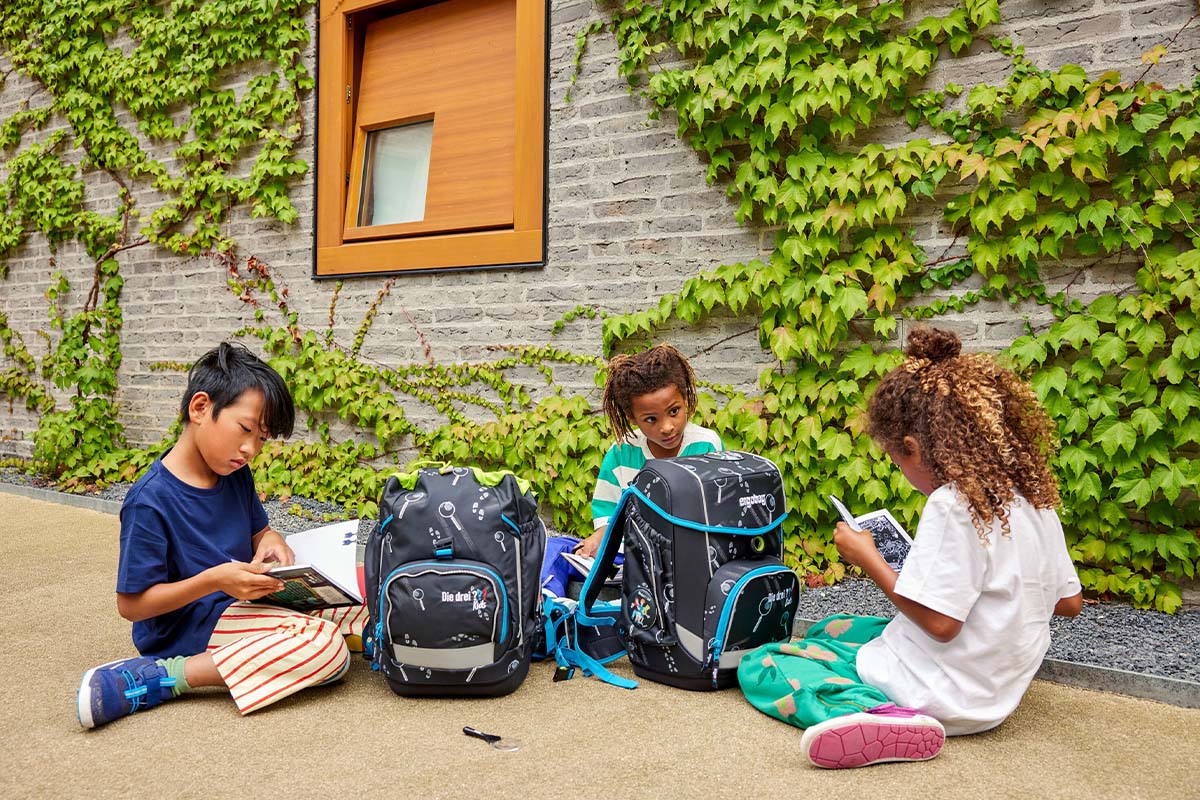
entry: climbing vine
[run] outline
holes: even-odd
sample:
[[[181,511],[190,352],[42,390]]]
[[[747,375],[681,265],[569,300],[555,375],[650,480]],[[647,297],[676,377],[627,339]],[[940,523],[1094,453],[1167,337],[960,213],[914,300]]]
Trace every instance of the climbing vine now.
[[[740,222],[778,230],[772,256],[698,275],[642,312],[618,315],[582,305],[562,317],[554,332],[582,318],[603,318],[603,352],[638,346],[670,322],[696,323],[716,308],[757,319],[759,344],[777,358],[752,397],[715,385],[702,394],[700,418],[733,447],[764,453],[781,465],[790,504],[785,556],[814,583],[839,580],[845,572],[830,538],[831,516],[823,498],[835,493],[864,510],[886,504],[911,527],[923,501],[861,432],[865,397],[898,360],[894,340],[901,320],[928,320],[984,302],[1010,308],[1027,330],[1001,357],[1028,377],[1059,426],[1064,526],[1086,590],[1169,611],[1179,607],[1181,578],[1194,576],[1199,559],[1200,333],[1196,309],[1200,263],[1195,184],[1200,168],[1200,86],[1168,88],[1153,82],[1154,68],[1175,40],[1148,51],[1141,74],[1089,76],[1077,66],[1040,70],[1011,42],[985,34],[1001,15],[998,0],[966,0],[941,16],[910,19],[902,2],[667,0],[654,4],[631,0],[576,37],[576,71],[592,35],[615,36],[622,72],[658,111],[674,111],[681,137],[705,157],[709,181],[727,188]],[[583,397],[566,394],[554,376],[561,366],[604,374],[603,360],[553,347],[503,347],[482,363],[437,364],[423,331],[412,325],[426,359],[399,367],[370,363],[361,349],[382,304],[396,304],[388,281],[365,311],[351,343],[339,343],[332,326],[341,286],[333,289],[326,330],[306,327],[263,261],[239,255],[221,225],[235,205],[288,223],[296,218],[288,187],[307,167],[294,152],[304,127],[299,98],[313,83],[303,64],[307,2],[92,0],[69,10],[16,1],[0,12],[0,34],[10,66],[33,87],[27,104],[0,124],[7,176],[0,189],[0,257],[9,255],[36,230],[54,247],[74,238],[95,262],[93,285],[79,314],[65,312],[70,284],[58,273],[48,293],[52,348],[38,361],[2,316],[0,393],[41,413],[34,466],[66,483],[131,478],[148,464],[153,452],[125,450],[114,399],[121,330],[119,255],[147,244],[221,260],[230,291],[254,312],[240,335],[254,338],[288,382],[311,432],[304,442],[271,443],[255,474],[261,490],[342,502],[370,514],[388,464],[415,449],[426,457],[516,468],[532,479],[544,510],[561,531],[586,533],[590,492],[608,437],[602,417]],[[998,82],[925,89],[936,66],[974,46],[989,45],[1012,64]],[[108,214],[84,209],[83,186],[98,175],[115,183],[120,204]],[[954,240],[943,252],[927,252],[912,229],[935,214]],[[1106,295],[1090,279],[1099,270],[1129,272],[1128,289]],[[551,390],[537,402],[521,374],[539,373]],[[261,67],[245,86],[226,86],[227,77],[252,63]],[[147,185],[167,199],[152,210],[138,206]],[[52,387],[75,393],[65,407],[57,406]],[[118,118],[116,108],[132,113],[138,136]],[[897,144],[896,124],[915,131]]]
[[[288,185],[308,168],[294,153],[303,129],[300,99],[313,85],[301,55],[309,37],[303,16],[309,0],[178,0],[169,4],[123,0],[94,0],[65,4],[12,0],[0,8],[0,39],[7,62],[0,87],[15,81],[27,95],[18,111],[0,122],[0,140],[6,175],[0,189],[0,278],[7,277],[8,260],[35,231],[50,245],[49,329],[47,354],[36,360],[6,316],[0,315],[6,365],[0,373],[0,391],[42,415],[35,435],[34,466],[69,483],[91,471],[91,464],[124,446],[124,435],[115,401],[121,356],[120,253],[152,244],[182,255],[232,250],[234,242],[220,229],[232,206],[248,202],[252,214],[294,223],[298,216],[288,197]],[[79,243],[95,266],[79,312],[67,311],[80,297],[54,259],[59,247],[70,239]],[[88,180],[111,186],[118,202],[111,212],[94,211],[84,199]],[[260,72],[240,87],[230,77],[249,66]],[[138,199],[152,188],[164,201],[144,209]],[[53,387],[71,394],[64,408],[55,404]],[[132,115],[134,131],[121,117]]]
[[[644,93],[659,108],[676,110],[680,134],[708,158],[710,179],[726,179],[740,217],[781,228],[769,263],[732,264],[695,278],[652,310],[605,321],[605,347],[678,317],[693,322],[715,307],[759,312],[761,341],[780,361],[762,376],[764,415],[753,422],[717,414],[718,427],[734,444],[775,456],[788,481],[799,535],[788,538],[793,560],[835,566],[823,497],[838,491],[869,507],[888,502],[913,523],[920,500],[859,433],[865,396],[897,358],[884,344],[902,318],[927,319],[986,300],[1043,309],[1050,325],[1032,327],[1005,354],[1030,380],[1058,424],[1063,443],[1055,462],[1063,486],[1063,524],[1085,588],[1171,611],[1180,603],[1179,577],[1193,577],[1200,557],[1197,446],[1200,442],[1200,335],[1196,313],[1200,236],[1195,227],[1200,118],[1196,85],[1172,90],[1146,80],[1167,46],[1146,53],[1144,72],[1131,82],[1112,72],[1091,79],[1078,66],[1039,70],[1009,40],[989,40],[1013,65],[1005,82],[972,86],[961,104],[946,105],[965,90],[911,91],[945,53],[959,53],[1000,16],[995,0],[969,0],[945,16],[908,22],[898,1],[856,6],[836,2],[777,0],[738,6],[694,0],[665,0],[659,7],[629,2],[613,22],[627,76],[649,75]],[[964,256],[931,261],[906,224],[926,202],[941,207],[945,222],[965,244]],[[1124,294],[1092,297],[1071,287],[1081,275],[1110,265],[1128,265],[1133,279]],[[926,133],[897,146],[874,143],[869,133],[888,114]],[[670,43],[689,58],[689,67],[657,68],[653,57]],[[1051,289],[1045,276],[1066,268],[1077,272],[1064,288]],[[948,300],[921,301],[937,290],[956,291]]]

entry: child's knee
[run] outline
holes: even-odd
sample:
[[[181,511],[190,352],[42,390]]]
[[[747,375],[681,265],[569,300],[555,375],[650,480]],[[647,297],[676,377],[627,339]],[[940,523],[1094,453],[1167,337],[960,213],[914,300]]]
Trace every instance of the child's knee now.
[[[813,624],[804,635],[804,639],[821,639],[838,641],[848,644],[863,644],[879,636],[889,622],[887,618],[872,616],[861,616],[846,614],[837,614],[825,618]]]
[[[322,685],[339,679],[347,673],[351,660],[351,653],[338,624],[327,620],[316,620],[319,624],[312,626],[306,633],[309,640],[308,649],[312,652],[310,666],[316,670],[313,674],[313,685]]]

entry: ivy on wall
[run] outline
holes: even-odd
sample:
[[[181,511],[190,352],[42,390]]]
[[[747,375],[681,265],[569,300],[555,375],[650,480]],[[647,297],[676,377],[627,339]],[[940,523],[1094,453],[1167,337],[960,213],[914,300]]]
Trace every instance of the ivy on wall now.
[[[1038,70],[1011,42],[993,39],[990,45],[1012,60],[1012,72],[1002,84],[912,92],[943,55],[962,52],[1000,13],[996,0],[968,0],[947,15],[909,22],[899,1],[857,6],[822,0],[777,0],[737,5],[701,0],[666,0],[659,6],[629,2],[612,22],[628,76],[649,75],[645,94],[658,108],[676,111],[680,134],[708,158],[710,179],[727,178],[741,218],[780,227],[770,263],[733,264],[690,280],[679,293],[644,313],[606,320],[605,345],[652,329],[674,316],[692,322],[714,307],[758,311],[760,340],[781,362],[761,377],[765,415],[753,426],[717,413],[717,424],[737,445],[769,453],[780,463],[797,506],[790,554],[796,562],[835,565],[822,498],[833,491],[851,495],[866,506],[891,503],[912,523],[921,500],[858,434],[862,407],[877,378],[895,364],[895,353],[879,348],[901,318],[926,319],[985,300],[1040,304],[1055,322],[1016,341],[1005,356],[1029,378],[1061,430],[1062,446],[1055,463],[1063,486],[1063,520],[1084,587],[1171,611],[1180,603],[1179,577],[1193,577],[1200,557],[1197,447],[1200,443],[1200,327],[1197,320],[1200,233],[1195,228],[1200,119],[1196,85],[1171,90],[1146,80],[1167,46],[1146,53],[1144,73],[1129,81],[1112,72],[1091,79],[1077,66]],[[1082,302],[1068,290],[1049,291],[1046,274],[1132,263],[1135,281],[1126,293]],[[930,261],[905,223],[929,204],[939,208],[967,251],[963,258]],[[899,118],[928,134],[895,147],[872,142],[870,132],[884,117]],[[655,68],[654,55],[672,44],[687,57],[687,67]],[[922,303],[932,290],[956,290],[951,299]],[[946,96],[965,93],[965,104],[949,109]]]
[[[108,464],[125,439],[114,397],[121,360],[120,253],[154,245],[180,255],[232,250],[234,244],[220,229],[233,205],[249,203],[252,214],[294,223],[298,215],[288,196],[288,185],[309,168],[294,152],[303,130],[300,99],[314,84],[301,58],[309,38],[304,16],[309,0],[178,0],[169,4],[113,0],[52,4],[30,0],[6,0],[0,12],[0,40],[8,65],[0,75],[4,88],[17,72],[29,91],[18,110],[0,122],[5,178],[0,187],[0,276],[7,277],[8,260],[34,231],[44,237],[54,254],[64,242],[77,241],[95,265],[90,286],[81,295],[51,258],[52,278],[46,297],[50,307],[46,354],[38,359],[0,313],[0,334],[6,358],[0,377],[0,392],[41,414],[33,460],[36,470],[68,480],[87,475],[98,458]],[[118,202],[112,211],[98,211],[87,201],[88,181],[109,185]],[[151,189],[166,200],[151,209],[140,208],[139,199]],[[55,404],[54,387],[71,395],[65,407]],[[240,86],[232,78],[250,68],[258,73]]]
[[[877,379],[897,362],[893,340],[900,318],[929,319],[982,302],[1004,303],[1054,321],[1015,341],[1003,357],[1029,377],[1060,428],[1064,524],[1086,589],[1172,612],[1180,603],[1179,577],[1193,577],[1200,557],[1198,366],[1196,176],[1200,168],[1198,86],[1167,89],[1148,80],[1170,43],[1147,53],[1142,75],[1089,77],[1077,66],[1038,70],[1010,41],[987,40],[1013,64],[1003,82],[925,92],[920,87],[941,60],[965,52],[1000,17],[997,0],[966,0],[944,15],[909,20],[902,3],[849,4],[833,0],[665,0],[656,6],[630,0],[605,25],[620,47],[621,68],[657,109],[674,111],[681,136],[707,158],[709,179],[727,185],[740,221],[778,229],[772,257],[700,274],[644,312],[603,317],[603,351],[635,346],[675,319],[694,324],[717,307],[758,318],[759,340],[779,361],[762,375],[756,398],[710,385],[699,414],[732,447],[762,452],[780,463],[793,513],[787,525],[787,560],[817,583],[842,578],[823,497],[833,492],[864,508],[888,505],[911,526],[923,501],[861,434],[861,410]],[[220,226],[231,207],[249,202],[255,214],[293,221],[288,184],[307,169],[293,149],[303,130],[299,99],[312,85],[301,61],[308,3],[210,2],[159,4],[95,0],[67,10],[18,1],[0,13],[0,36],[11,65],[37,87],[27,106],[0,123],[7,173],[0,195],[0,258],[38,230],[51,244],[79,240],[97,268],[82,312],[65,312],[70,287],[59,274],[50,285],[50,353],[38,361],[2,317],[0,392],[41,412],[33,467],[67,483],[131,478],[154,454],[124,449],[114,399],[120,354],[119,253],[144,244],[219,258],[228,270],[230,291],[254,312],[242,335],[255,337],[289,383],[312,430],[306,442],[272,443],[255,473],[261,489],[347,503],[371,514],[385,463],[414,446],[427,457],[516,468],[532,479],[543,508],[562,531],[587,532],[589,491],[608,440],[602,417],[583,397],[566,395],[554,379],[557,367],[593,369],[602,383],[603,361],[552,347],[508,347],[484,364],[377,366],[359,354],[392,283],[382,287],[348,345],[336,341],[332,323],[341,285],[333,291],[327,330],[305,326],[263,261],[239,257]],[[1113,266],[1128,266],[1135,280],[1122,295],[1080,299],[1068,278]],[[940,214],[966,253],[931,258],[913,236],[912,220]],[[85,209],[84,184],[100,174],[117,185],[120,204],[108,216]],[[554,391],[535,404],[518,374],[538,370]],[[918,132],[903,144],[880,144],[877,130],[904,122]],[[168,199],[146,214],[136,204],[143,184]],[[562,324],[604,313],[582,307],[563,316]],[[259,67],[244,87],[225,84],[251,65]],[[443,425],[416,424],[413,408],[445,420]],[[600,27],[591,23],[577,42],[577,56]],[[50,386],[74,393],[62,408]]]

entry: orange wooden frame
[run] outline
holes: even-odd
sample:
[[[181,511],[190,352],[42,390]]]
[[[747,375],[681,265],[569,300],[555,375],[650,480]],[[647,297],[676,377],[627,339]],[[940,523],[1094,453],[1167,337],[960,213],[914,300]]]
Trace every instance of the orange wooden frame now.
[[[347,229],[348,193],[358,182],[348,180],[353,168],[357,74],[361,54],[356,52],[355,16],[382,9],[404,11],[405,0],[321,0],[319,16],[317,167],[316,188],[316,278],[369,273],[506,265],[539,265],[544,262],[545,184],[546,0],[515,0],[516,26],[515,146],[511,227],[465,232],[422,232],[409,225],[380,226],[379,235],[407,234],[396,238],[361,239],[364,228]]]

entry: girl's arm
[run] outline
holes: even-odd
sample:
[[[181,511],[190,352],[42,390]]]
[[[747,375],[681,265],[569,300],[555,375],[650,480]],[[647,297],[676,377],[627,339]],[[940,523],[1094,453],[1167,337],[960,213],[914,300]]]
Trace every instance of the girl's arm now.
[[[117,605],[120,615],[133,623],[174,611],[213,592],[221,591],[240,600],[253,600],[284,588],[282,581],[265,574],[271,568],[265,564],[250,564],[239,562],[230,562],[212,567],[184,580],[156,584],[139,593],[117,593]]]
[[[899,574],[889,566],[877,550],[874,540],[869,532],[855,530],[843,522],[839,522],[835,531],[834,541],[842,558],[863,570],[905,616],[914,622],[933,639],[945,643],[954,639],[962,629],[962,622],[925,606],[896,593],[894,588]]]
[[[1057,602],[1053,611],[1054,615],[1069,617],[1074,617],[1080,615],[1082,608],[1082,592],[1080,592],[1068,597],[1060,598]]]

